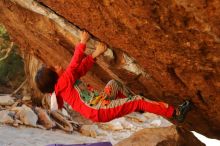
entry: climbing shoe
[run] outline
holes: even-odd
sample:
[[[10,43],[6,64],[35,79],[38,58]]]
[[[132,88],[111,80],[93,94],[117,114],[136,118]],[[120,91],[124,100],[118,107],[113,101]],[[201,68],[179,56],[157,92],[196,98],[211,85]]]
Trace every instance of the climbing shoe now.
[[[180,123],[182,123],[184,121],[187,114],[191,109],[191,102],[187,100],[185,101],[180,105],[179,105],[175,111],[174,119],[175,119]]]

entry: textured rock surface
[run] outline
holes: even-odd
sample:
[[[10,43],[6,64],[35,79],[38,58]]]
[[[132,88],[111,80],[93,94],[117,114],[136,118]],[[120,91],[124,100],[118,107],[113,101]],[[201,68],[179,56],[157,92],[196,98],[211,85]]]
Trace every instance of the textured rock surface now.
[[[93,36],[106,43],[114,50],[114,60],[103,60],[103,58],[99,58],[93,70],[83,79],[98,89],[102,88],[106,82],[112,78],[120,79],[136,93],[141,93],[147,97],[156,100],[163,100],[171,104],[176,105],[184,99],[191,99],[194,104],[194,109],[188,117],[183,126],[201,133],[210,137],[220,138],[220,128],[219,124],[220,120],[220,73],[220,24],[220,3],[218,0],[208,1],[190,1],[186,0],[172,1],[156,1],[152,0],[148,1],[142,0],[138,1],[126,0],[117,1],[111,0],[96,1],[90,0],[78,0],[72,1],[58,0],[54,1],[46,0],[40,0],[38,1],[50,8],[65,19],[81,28],[89,31]],[[15,42],[21,46],[21,52],[26,55],[34,56],[41,60],[49,65],[61,64],[65,68],[67,65],[73,52],[72,48],[79,39],[76,37],[65,28],[67,26],[58,25],[52,20],[47,17],[51,16],[49,11],[46,17],[28,10],[20,6],[5,0],[0,0],[0,23],[4,24]],[[138,71],[127,65],[128,60],[124,57],[123,52],[135,59],[130,61],[137,63],[141,70]],[[30,7],[34,4],[30,2]],[[135,70],[135,73],[130,70]]]
[[[7,95],[1,95],[0,98],[0,105],[8,106],[13,105],[15,101],[14,102],[14,97]]]
[[[16,112],[16,115],[14,116],[18,117],[18,119],[26,125],[27,125],[35,127],[37,126],[38,117],[33,110],[29,107],[25,105],[20,106],[22,107],[13,107],[11,110]]]
[[[13,124],[14,120],[12,116],[10,116],[15,114],[7,110],[1,110],[0,113],[0,123],[9,124]]]
[[[174,126],[170,126],[172,127],[160,128],[150,128],[141,130],[134,134],[128,138],[122,141],[115,145],[116,146],[160,146],[205,146],[205,144],[201,143],[192,133],[182,129],[177,128]]]

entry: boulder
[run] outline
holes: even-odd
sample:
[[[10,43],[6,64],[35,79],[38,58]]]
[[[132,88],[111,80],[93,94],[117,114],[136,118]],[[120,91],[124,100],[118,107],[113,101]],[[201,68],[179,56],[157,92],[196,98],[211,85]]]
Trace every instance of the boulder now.
[[[0,98],[0,105],[8,106],[13,105],[15,101],[14,102],[14,97],[12,97],[9,95],[1,95]]]
[[[129,138],[125,139],[114,146],[205,146],[205,144],[204,144],[197,139],[192,133],[188,131],[183,129],[184,128],[179,128],[175,126],[169,126],[171,127],[159,128],[147,128],[139,131],[135,133],[131,136]]]
[[[13,117],[14,113],[7,110],[4,110],[0,111],[0,123],[9,124],[13,124],[14,122],[14,121]]]
[[[85,29],[93,36],[87,46],[90,51],[94,49],[94,43],[98,40],[107,44],[112,51],[113,57],[105,61],[104,57],[98,58],[94,67],[82,80],[93,86],[96,90],[102,90],[106,83],[113,78],[120,81],[130,88],[133,93],[142,95],[153,100],[161,100],[175,106],[187,99],[192,101],[194,106],[186,120],[181,126],[189,130],[193,130],[212,138],[216,138],[220,139],[220,96],[219,92],[220,86],[220,34],[220,27],[219,23],[220,17],[220,0],[207,1],[189,0],[170,0],[166,1],[162,0],[140,0],[136,1],[132,0],[104,0],[100,1],[88,0],[79,1],[58,0],[54,1],[48,0],[2,0],[0,3],[0,23],[4,24],[8,31],[13,41],[17,43],[20,47],[19,51],[25,59],[26,65],[26,70],[30,77],[29,85],[34,97],[41,97],[34,83],[34,77],[37,69],[42,62],[53,66],[60,63],[64,68],[68,65],[74,51],[73,47],[79,42],[79,29]]]
[[[24,101],[30,101],[31,100],[31,96],[27,95],[24,95],[22,99]]]
[[[88,136],[92,136],[90,137],[96,138],[98,135],[98,126],[96,125],[83,125],[80,129],[80,131],[83,135]]]
[[[54,127],[56,124],[55,123],[50,117],[46,111],[46,110],[43,109],[39,107],[37,107],[36,106],[35,111],[38,117],[39,121],[39,123],[43,125],[46,129],[50,129]]]
[[[35,127],[37,126],[38,117],[33,110],[29,107],[25,105],[20,106],[22,107],[15,107],[10,110],[17,112],[16,113],[16,118],[18,118],[23,124]]]

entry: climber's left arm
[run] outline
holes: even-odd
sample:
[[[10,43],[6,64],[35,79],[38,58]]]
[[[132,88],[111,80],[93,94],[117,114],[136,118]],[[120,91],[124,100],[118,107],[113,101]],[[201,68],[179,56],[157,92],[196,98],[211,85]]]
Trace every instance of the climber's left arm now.
[[[80,43],[76,46],[74,53],[74,54],[68,67],[66,68],[69,70],[71,71],[69,72],[74,72],[74,70],[76,70],[79,66],[80,65],[82,60],[84,56],[84,52],[86,48],[86,44],[89,39],[89,34],[87,32],[83,31],[81,34],[81,39]]]
[[[96,46],[96,50],[90,55],[89,54],[86,58],[85,57],[82,61],[79,67],[78,66],[78,71],[77,69],[79,77],[77,78],[79,78],[87,73],[92,67],[95,61],[95,57],[96,58],[102,54],[106,51],[107,47],[105,44],[99,42]]]

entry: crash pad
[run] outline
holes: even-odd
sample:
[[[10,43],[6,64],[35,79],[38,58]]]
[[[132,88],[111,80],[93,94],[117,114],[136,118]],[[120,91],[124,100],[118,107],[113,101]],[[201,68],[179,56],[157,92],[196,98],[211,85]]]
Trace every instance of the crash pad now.
[[[111,146],[113,145],[109,142],[99,142],[97,143],[91,143],[77,144],[52,144],[46,146]]]

